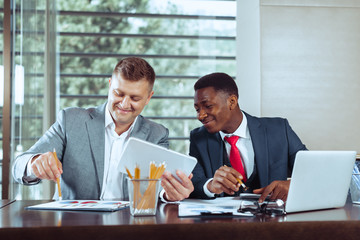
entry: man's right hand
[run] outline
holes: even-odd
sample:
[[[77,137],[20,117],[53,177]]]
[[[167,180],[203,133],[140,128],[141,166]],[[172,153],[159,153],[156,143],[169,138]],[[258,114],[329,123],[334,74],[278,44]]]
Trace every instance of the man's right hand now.
[[[231,195],[235,194],[235,192],[239,191],[240,184],[237,180],[237,178],[242,179],[243,179],[242,175],[237,171],[231,167],[223,166],[216,170],[214,177],[208,184],[207,187],[210,192],[217,194],[219,194],[223,192],[228,193],[226,194]]]
[[[61,162],[56,160],[54,156],[53,152],[48,152],[43,154],[35,156],[35,157],[31,159],[31,169],[35,176],[40,179],[44,179],[56,181],[57,177],[58,179],[63,172]]]

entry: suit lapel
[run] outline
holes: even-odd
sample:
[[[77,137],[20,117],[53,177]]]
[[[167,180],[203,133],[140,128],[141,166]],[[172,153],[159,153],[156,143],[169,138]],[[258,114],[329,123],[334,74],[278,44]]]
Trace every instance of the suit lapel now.
[[[90,113],[91,119],[86,122],[87,129],[89,138],[90,146],[91,151],[95,168],[95,172],[97,173],[98,182],[100,187],[99,194],[101,193],[102,184],[103,182],[104,168],[105,134],[105,109],[106,103],[96,108],[94,112]]]
[[[214,174],[216,170],[222,166],[223,162],[223,152],[224,150],[222,146],[223,146],[222,140],[219,133],[215,133],[217,134],[210,135],[207,139],[208,139],[208,145],[210,160],[212,171],[212,175]]]
[[[144,125],[144,120],[142,116],[140,115],[138,116],[133,129],[131,133],[131,136],[134,137],[141,139],[146,139],[149,133],[149,126],[145,124]]]
[[[268,169],[269,163],[268,156],[268,152],[267,135],[266,130],[257,119],[245,113],[247,118],[249,130],[254,150],[254,156],[257,169],[258,177],[259,175],[260,184],[262,187],[268,185]]]

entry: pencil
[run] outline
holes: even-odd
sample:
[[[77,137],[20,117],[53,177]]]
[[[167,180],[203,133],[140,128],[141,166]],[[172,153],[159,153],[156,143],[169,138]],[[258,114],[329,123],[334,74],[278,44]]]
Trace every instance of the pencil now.
[[[142,196],[140,190],[140,181],[133,181],[134,193],[132,194],[134,194],[133,198],[134,198],[133,208],[135,209],[137,207],[140,200]],[[138,165],[136,164],[134,172],[134,179],[136,179],[136,180],[140,179],[140,169]]]
[[[236,178],[236,179],[240,184],[243,188],[244,191],[248,190],[250,188],[248,187],[244,184],[240,178]],[[225,163],[224,167],[228,167],[230,166],[227,166]]]
[[[125,168],[127,173],[130,179],[133,179],[133,177],[130,172],[128,168],[126,166]]]
[[[150,181],[147,188],[144,193],[140,201],[136,207],[137,210],[144,210],[153,208],[157,207],[155,205],[156,201],[154,200],[157,198],[156,193],[157,193],[156,188],[156,180],[160,178],[164,171],[165,171],[166,165],[167,164],[163,163],[158,166],[153,162],[151,162],[150,165]]]
[[[140,169],[138,165],[136,163],[135,172],[134,170],[135,174],[134,178],[136,179],[140,179]]]
[[[237,180],[243,188],[245,192],[248,188],[245,184],[244,184],[240,178],[237,178]]]
[[[60,178],[58,178],[56,179],[58,191],[59,201],[63,200],[62,199],[61,189],[60,182]],[[55,148],[54,147],[53,154],[53,155],[56,161],[57,167],[59,167],[59,163],[58,165],[59,160],[58,160]]]

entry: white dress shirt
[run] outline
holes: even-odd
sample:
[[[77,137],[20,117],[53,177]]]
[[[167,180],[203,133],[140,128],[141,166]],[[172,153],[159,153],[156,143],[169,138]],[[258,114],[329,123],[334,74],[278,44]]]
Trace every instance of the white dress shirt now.
[[[228,137],[235,135],[240,137],[236,143],[237,148],[240,152],[242,161],[247,178],[249,178],[253,172],[254,166],[254,151],[249,131],[247,124],[247,119],[244,113],[243,114],[243,119],[240,125],[235,131],[234,133],[230,134],[223,133],[222,131],[219,132],[222,139],[225,143],[225,146],[227,154],[230,160],[230,153],[231,145],[226,141],[223,139],[227,136]],[[209,191],[207,187],[207,184],[214,178],[211,178],[205,183],[203,187],[205,194],[209,197],[213,197],[216,195],[215,194]]]
[[[108,105],[107,103],[105,114],[105,142],[104,165],[104,175],[103,182],[100,199],[105,200],[122,199],[127,194],[123,192],[128,189],[125,186],[124,178],[126,174],[121,173],[118,168],[120,157],[124,149],[124,145],[127,141],[134,126],[137,119],[137,117],[132,124],[127,131],[119,135],[115,131],[115,124],[108,110]]]

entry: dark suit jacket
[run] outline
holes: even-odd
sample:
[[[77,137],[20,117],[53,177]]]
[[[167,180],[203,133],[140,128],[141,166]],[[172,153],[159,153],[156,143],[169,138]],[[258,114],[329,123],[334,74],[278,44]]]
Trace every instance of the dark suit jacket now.
[[[293,168],[296,153],[300,150],[306,150],[305,146],[296,134],[291,128],[287,120],[280,118],[260,118],[254,117],[245,113],[247,119],[249,131],[254,150],[256,171],[260,187],[264,187],[276,180],[286,180]],[[192,180],[195,189],[190,197],[203,198],[208,198],[203,191],[203,187],[206,181],[214,176],[216,170],[221,167],[224,163],[228,162],[225,148],[219,133],[211,134],[203,127],[192,130],[190,134],[190,155],[196,157],[198,162],[193,171],[193,176]]]

